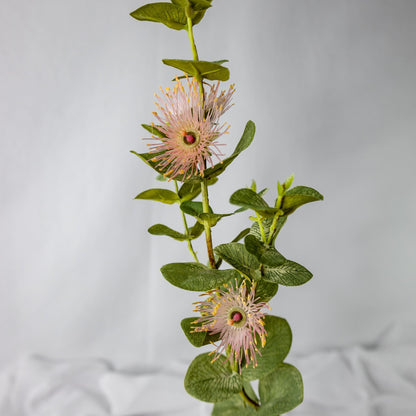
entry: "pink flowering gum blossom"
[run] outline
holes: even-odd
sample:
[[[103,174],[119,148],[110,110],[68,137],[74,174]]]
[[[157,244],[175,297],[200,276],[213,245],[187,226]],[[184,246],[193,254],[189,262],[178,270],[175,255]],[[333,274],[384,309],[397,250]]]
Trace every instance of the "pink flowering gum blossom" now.
[[[237,362],[240,370],[243,358],[245,358],[246,366],[251,362],[253,367],[257,366],[257,359],[256,354],[261,354],[257,345],[259,340],[263,348],[265,344],[267,333],[264,327],[264,308],[271,309],[266,302],[259,302],[255,294],[255,284],[253,283],[249,292],[245,280],[241,285],[235,284],[224,285],[225,290],[212,290],[200,296],[206,296],[205,300],[194,303],[197,305],[195,311],[200,313],[201,317],[194,322],[199,325],[193,328],[194,332],[208,331],[210,335],[219,334],[219,343],[211,354],[214,354],[213,362],[220,357],[223,352],[229,352],[227,360],[234,367]]]
[[[220,150],[221,143],[217,143],[217,139],[228,132],[230,126],[226,123],[220,124],[219,119],[231,106],[231,99],[234,92],[234,85],[229,86],[228,91],[219,91],[220,82],[214,85],[204,84],[207,91],[202,101],[198,83],[195,78],[186,78],[185,87],[177,78],[173,88],[161,89],[161,95],[155,94],[157,111],[153,113],[158,121],[157,125],[152,125],[166,136],[162,138],[154,136],[150,140],[155,143],[148,144],[151,153],[158,154],[152,159],[156,164],[156,168],[172,179],[180,175],[183,181],[195,175],[203,175],[207,165],[214,165],[213,156],[220,161],[223,154]]]

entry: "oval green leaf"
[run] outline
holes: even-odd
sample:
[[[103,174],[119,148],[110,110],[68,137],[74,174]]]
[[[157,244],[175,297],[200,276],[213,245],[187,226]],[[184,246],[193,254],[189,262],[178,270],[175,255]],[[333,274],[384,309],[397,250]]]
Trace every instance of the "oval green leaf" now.
[[[168,27],[172,29],[179,30],[187,28],[187,18],[184,10],[180,7],[174,4],[163,2],[153,3],[147,4],[130,13],[132,17],[140,21],[145,21],[158,22],[162,23]]]
[[[258,213],[264,217],[273,217],[278,210],[277,208],[269,207],[265,200],[258,194],[250,188],[243,188],[236,191],[231,195],[230,199],[230,203],[247,209],[251,209]]]
[[[170,237],[178,241],[184,241],[188,239],[187,236],[168,227],[168,226],[161,224],[155,224],[148,229],[148,232],[153,235],[166,236]]]
[[[208,223],[210,227],[211,227],[215,226],[218,222],[220,220],[225,217],[227,217],[233,215],[233,213],[226,214],[206,213],[202,213],[198,215],[198,220],[202,223]]]
[[[225,283],[240,277],[239,273],[235,270],[231,269],[223,270],[211,269],[200,263],[171,263],[163,266],[161,269],[162,274],[167,281],[173,285],[186,290],[195,291],[205,291],[219,287]]]
[[[213,362],[209,352],[198,356],[193,360],[189,367],[185,377],[185,388],[188,393],[194,397],[200,400],[213,403],[225,400],[242,391],[242,379],[239,373],[232,372],[228,364],[224,364],[226,357],[222,356]]]
[[[254,416],[258,413],[251,407],[246,405],[240,394],[236,394],[227,400],[219,402],[214,404],[213,411],[211,416]]]
[[[261,279],[256,282],[256,289],[255,293],[256,297],[257,298],[262,302],[267,302],[269,301],[277,294],[279,285],[278,284],[269,282],[263,279]]]
[[[266,343],[263,348],[259,348],[260,352],[257,356],[257,367],[252,367],[249,363],[249,366],[242,369],[242,374],[245,380],[251,380],[260,379],[274,371],[279,364],[283,362],[290,350],[292,339],[292,333],[289,325],[285,319],[271,315],[266,315],[264,319],[265,321],[265,328],[267,332]]]
[[[215,335],[209,335],[208,331],[198,332],[194,332],[192,329],[199,325],[196,323],[197,317],[193,317],[191,318],[186,318],[181,321],[181,327],[184,333],[191,344],[196,347],[199,347],[210,344],[212,342],[216,342],[219,338],[219,334]]]
[[[154,188],[142,192],[135,197],[135,199],[152,200],[160,202],[167,204],[172,204],[180,201],[176,193],[172,191],[160,188]]]
[[[297,208],[307,203],[323,200],[323,196],[319,192],[312,188],[304,186],[298,186],[288,190],[285,194],[282,204],[282,209],[286,215],[293,213]]]
[[[252,235],[247,235],[244,240],[247,251],[254,255],[258,259],[260,263],[272,267],[277,267],[283,264],[286,259],[273,247],[267,246],[262,242]]]
[[[214,248],[214,252],[219,256],[225,261],[243,274],[248,277],[256,280],[261,277],[260,268],[260,264],[256,258],[252,254],[248,252],[243,244],[239,243],[229,243],[225,244],[222,244]]]
[[[195,78],[200,79],[205,78],[211,80],[228,81],[230,74],[228,68],[222,66],[217,63],[213,62],[203,61],[183,60],[177,59],[163,59],[162,62],[166,65],[173,67],[182,71]]]
[[[180,208],[184,213],[192,216],[197,217],[202,213],[203,213],[203,206],[202,202],[198,201],[186,201],[180,204]],[[210,208],[211,212],[213,211]]]
[[[180,197],[182,203],[183,202],[192,200],[201,193],[201,183],[198,181],[188,181],[190,182],[185,182],[181,187],[178,192],[178,196]]]
[[[204,230],[204,226],[197,221],[194,226],[189,229],[189,236],[191,240],[198,238],[203,232]]]
[[[255,132],[255,123],[249,120],[246,124],[245,129],[242,136],[235,149],[231,156],[223,160],[223,161],[204,171],[204,178],[211,179],[216,177],[225,171],[226,167],[228,167],[240,153],[249,147],[252,142],[254,138]]]
[[[310,280],[313,276],[311,272],[309,271],[303,266],[295,262],[286,259],[282,265],[275,267],[264,266],[263,271],[264,279],[271,282],[287,286],[298,286],[303,284]]]
[[[158,137],[161,138],[165,138],[166,136],[166,135],[154,126],[145,124],[142,124],[141,126],[153,135]]]
[[[262,405],[257,412],[258,416],[264,416],[279,415],[290,411],[303,402],[303,384],[301,375],[297,369],[293,366],[285,363],[282,363],[271,373],[259,381],[259,392]]]

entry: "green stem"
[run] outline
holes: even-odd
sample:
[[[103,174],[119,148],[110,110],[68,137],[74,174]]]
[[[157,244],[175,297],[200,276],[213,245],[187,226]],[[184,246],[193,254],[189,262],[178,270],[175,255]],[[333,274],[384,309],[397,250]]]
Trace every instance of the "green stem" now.
[[[208,255],[210,267],[214,269],[216,268],[215,259],[213,251],[212,237],[211,233],[211,229],[210,225],[206,222],[204,222],[204,228]],[[191,46],[194,61],[199,61],[198,53],[197,50],[193,34],[193,27],[192,18],[187,14],[187,30],[189,39]],[[204,213],[209,213],[209,206],[208,189],[207,180],[203,179],[201,183],[202,198],[203,210]],[[205,98],[204,89],[202,81],[202,77],[198,76],[200,77],[196,77],[199,86],[201,101],[201,105],[203,108]]]
[[[244,401],[246,403],[255,409],[257,409],[260,407],[258,403],[249,398],[245,391],[244,392],[244,388],[240,393],[240,395]]]
[[[197,50],[193,34],[193,25],[191,17],[187,16],[187,31],[192,50],[193,58],[194,61],[199,61],[198,53]],[[196,77],[199,87],[201,99],[201,104],[203,107],[205,99],[204,90],[204,89],[201,77]]]
[[[260,217],[258,213],[257,216],[256,222],[258,223],[259,227],[263,242],[266,243],[267,243],[264,228],[262,223],[262,219]]]
[[[278,211],[275,215],[272,222],[269,232],[268,241],[267,239],[267,243],[269,246],[271,242],[276,228],[277,222],[280,216],[281,216],[281,212]],[[283,191],[282,194],[279,194],[274,207],[280,210],[284,194],[285,189],[283,187]]]
[[[195,261],[199,263],[199,261],[195,251],[194,251],[192,243],[190,237],[189,227],[188,226],[185,214],[181,209],[182,218],[185,230],[185,234],[187,237],[188,248]],[[175,179],[174,181],[176,193],[179,198],[179,193],[177,181]]]
[[[187,17],[187,29],[188,35],[190,42],[192,50],[193,56],[193,60],[197,61],[199,60],[195,42],[194,40],[193,31],[193,25],[191,17]]]
[[[273,219],[273,221],[270,228],[269,233],[269,235],[267,241],[267,245],[271,245],[270,244],[273,238],[273,234],[274,234],[276,228],[277,222],[280,216],[279,214],[276,214]]]
[[[253,401],[247,394],[243,388],[241,392],[240,390],[240,395],[244,401],[246,403],[255,409],[259,408],[260,406],[257,402]],[[231,365],[231,360],[230,362],[230,366],[233,372],[235,373],[239,373],[238,367],[238,363],[235,359],[234,361],[234,365]],[[226,354],[229,358],[231,353],[231,348],[229,345],[226,350]]]
[[[205,232],[207,249],[210,267],[214,270],[216,267],[212,241],[211,229],[210,225],[206,222],[204,222],[204,228]],[[208,189],[207,180],[204,178],[201,183],[202,198],[203,212],[209,214],[209,206]]]

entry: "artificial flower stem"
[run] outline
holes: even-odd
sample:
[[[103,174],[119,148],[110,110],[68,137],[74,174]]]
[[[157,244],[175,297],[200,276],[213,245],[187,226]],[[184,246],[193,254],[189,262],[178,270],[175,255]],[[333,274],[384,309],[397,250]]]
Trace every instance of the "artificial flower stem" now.
[[[199,59],[193,34],[193,25],[191,17],[187,16],[187,31],[191,46],[194,61],[199,61]],[[202,78],[198,77],[197,77],[201,98],[201,105],[203,106],[205,98],[204,94],[204,90],[202,80]]]
[[[255,409],[257,409],[259,406],[260,408],[259,404],[251,399],[250,398],[245,391],[244,387],[242,391],[240,391],[240,395],[244,401],[246,403]],[[234,364],[234,365],[232,369],[235,373],[238,373],[238,363],[235,359]],[[229,347],[227,347],[226,353],[228,358],[232,353],[231,348]]]
[[[191,254],[197,263],[199,263],[199,261],[195,251],[194,251],[190,236],[190,234],[185,214],[182,210],[180,210],[182,215],[183,222],[185,230],[185,233],[187,237],[188,248]],[[178,185],[176,180],[174,180],[176,194],[177,194],[179,199],[179,194]]]
[[[279,210],[275,215],[273,219],[272,224],[269,231],[269,235],[268,238],[267,243],[269,246],[271,242],[276,228],[277,222],[280,216],[281,216],[281,212]],[[286,190],[284,185],[283,184],[282,190],[279,194],[274,207],[280,210],[282,203],[285,191]]]
[[[213,249],[212,241],[211,228],[208,222],[204,221],[204,226],[206,241],[208,255],[210,267],[215,270],[216,264]],[[201,183],[203,213],[209,214],[209,207],[208,188],[207,181],[204,177]]]
[[[198,61],[199,60],[197,51],[194,39],[193,32],[193,26],[192,19],[189,17],[187,17],[187,29],[188,35],[190,42],[192,50],[193,55],[193,59],[194,61]]]
[[[266,237],[264,229],[262,222],[262,220],[258,213],[257,214],[257,218],[256,220],[259,226],[259,227],[263,242],[267,244]]]
[[[269,231],[269,235],[267,241],[267,245],[271,245],[270,244],[273,238],[273,235],[275,231],[278,219],[279,219],[280,215],[278,212],[274,217],[273,220],[272,224]]]
[[[246,403],[255,409],[259,408],[260,407],[259,404],[254,401],[248,397],[248,396],[244,390],[244,388],[240,393],[240,395],[244,401]]]
[[[204,226],[206,241],[208,255],[210,267],[214,269],[216,268],[216,264],[214,255],[213,250],[212,240],[211,229],[210,225],[206,222],[204,222]],[[187,12],[187,29],[188,35],[190,42],[194,61],[199,61],[199,59],[197,51],[193,34],[193,25],[191,16]],[[208,185],[206,179],[204,178],[201,183],[202,198],[203,210],[204,213],[209,213]],[[201,105],[203,108],[205,98],[203,85],[201,77],[197,77],[200,92],[201,100]]]

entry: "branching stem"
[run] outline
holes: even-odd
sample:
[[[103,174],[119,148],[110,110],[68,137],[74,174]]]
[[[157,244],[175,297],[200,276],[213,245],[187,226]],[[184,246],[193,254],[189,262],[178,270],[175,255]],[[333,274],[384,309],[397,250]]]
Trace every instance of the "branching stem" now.
[[[194,251],[192,243],[190,236],[189,228],[187,222],[185,214],[181,209],[182,218],[185,230],[185,234],[187,237],[188,248],[195,261],[199,263],[199,261],[195,251]],[[179,194],[178,185],[176,180],[174,180],[176,194],[177,194],[179,198]]]
[[[214,256],[212,240],[211,229],[210,225],[205,221],[204,224],[204,228],[205,232],[207,249],[210,267],[214,269],[216,268],[215,258]],[[204,178],[201,183],[202,198],[203,210],[204,213],[209,213],[209,206],[208,189],[207,180]]]
[[[210,267],[214,269],[216,268],[215,260],[212,241],[211,227],[208,222],[204,222],[204,228],[208,255]],[[192,18],[187,14],[187,30],[189,39],[191,46],[194,61],[199,61],[198,54],[193,34],[193,27]],[[209,204],[208,189],[207,180],[204,178],[201,183],[202,200],[203,208],[203,212],[207,214],[209,213]],[[204,89],[201,76],[196,77],[198,82],[201,100],[201,105],[203,108],[205,99]]]

